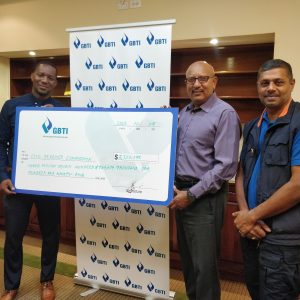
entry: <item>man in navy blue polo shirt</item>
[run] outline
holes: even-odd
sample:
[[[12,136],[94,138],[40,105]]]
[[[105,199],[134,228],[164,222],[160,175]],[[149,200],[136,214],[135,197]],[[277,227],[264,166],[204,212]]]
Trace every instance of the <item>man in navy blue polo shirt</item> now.
[[[15,298],[17,294],[21,279],[23,255],[22,250],[22,242],[28,223],[31,209],[33,204],[36,206],[42,238],[41,269],[40,281],[41,283],[41,299],[48,300],[54,299],[55,295],[52,281],[54,277],[59,243],[60,203],[60,197],[50,197],[35,195],[18,194],[14,191],[14,187],[11,180],[11,170],[13,154],[16,108],[17,106],[36,107],[41,107],[64,106],[59,102],[50,96],[57,84],[57,70],[51,61],[41,61],[36,66],[34,71],[31,75],[32,87],[32,92],[28,94],[6,101],[2,108],[0,116],[0,180],[1,190],[5,193],[4,204],[5,223],[6,231],[4,254],[4,279],[5,291],[0,300],[11,300]]]
[[[258,95],[265,108],[261,116],[245,125],[243,135],[244,139],[236,181],[236,193],[240,211],[233,213],[234,222],[242,237],[242,245],[245,267],[246,284],[252,299],[257,300],[296,300],[300,290],[300,103],[294,102],[291,95],[295,84],[291,66],[285,61],[278,59],[266,61],[258,71],[257,83]]]

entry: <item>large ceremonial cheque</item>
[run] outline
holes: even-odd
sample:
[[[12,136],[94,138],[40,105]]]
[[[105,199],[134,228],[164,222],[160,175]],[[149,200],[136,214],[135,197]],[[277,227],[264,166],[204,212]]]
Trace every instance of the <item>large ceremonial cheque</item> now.
[[[12,179],[18,193],[40,194],[110,200],[165,205],[173,198],[174,165],[177,121],[177,109],[96,109],[74,108],[17,108],[16,128]]]

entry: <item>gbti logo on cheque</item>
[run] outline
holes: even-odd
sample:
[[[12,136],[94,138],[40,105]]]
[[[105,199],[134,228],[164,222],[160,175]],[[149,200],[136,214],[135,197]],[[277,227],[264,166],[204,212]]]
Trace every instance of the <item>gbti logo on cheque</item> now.
[[[47,117],[45,121],[43,122],[41,127],[42,127],[43,132],[48,136],[55,137],[53,136],[62,137],[66,137],[67,134],[68,136],[69,130],[67,127],[57,127],[53,126],[53,122]]]

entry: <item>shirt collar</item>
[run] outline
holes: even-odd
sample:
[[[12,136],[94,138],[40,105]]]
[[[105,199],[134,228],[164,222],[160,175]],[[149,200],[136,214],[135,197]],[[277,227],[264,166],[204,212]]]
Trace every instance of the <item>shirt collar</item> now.
[[[186,108],[186,111],[195,110],[195,111],[202,110],[206,112],[208,112],[212,109],[214,104],[217,100],[218,99],[215,92],[208,98],[208,100],[202,104],[199,108],[195,109],[194,110],[194,105],[191,103],[188,104]]]
[[[38,104],[41,105],[47,104],[52,101],[52,97],[51,96],[45,99],[41,99],[37,98],[34,94],[31,93],[33,103],[34,102],[40,103]]]
[[[265,108],[261,115],[257,124],[257,127],[260,127],[263,120],[263,119],[267,121],[268,123],[269,121],[269,119],[267,115],[266,109]],[[286,104],[283,108],[278,117],[279,118],[285,116],[288,112],[289,107],[292,101],[292,100]]]

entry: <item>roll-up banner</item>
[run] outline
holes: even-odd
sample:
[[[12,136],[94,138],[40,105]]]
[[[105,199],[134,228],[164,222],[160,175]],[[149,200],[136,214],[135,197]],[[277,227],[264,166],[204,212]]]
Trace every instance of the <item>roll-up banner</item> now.
[[[122,199],[118,202],[103,199],[77,198],[75,202],[77,269],[75,283],[140,297],[151,296],[156,299],[169,299],[169,211],[165,205],[135,203]],[[149,22],[122,24],[97,27],[89,27],[68,29],[70,36],[70,64],[71,86],[71,107],[104,108],[116,109],[121,108],[158,108],[164,106],[169,106],[171,53],[171,39],[172,25],[176,20],[165,20]],[[105,145],[113,143],[112,139],[97,137]],[[134,145],[128,145],[128,149],[135,152]],[[121,153],[116,148],[115,153]]]

